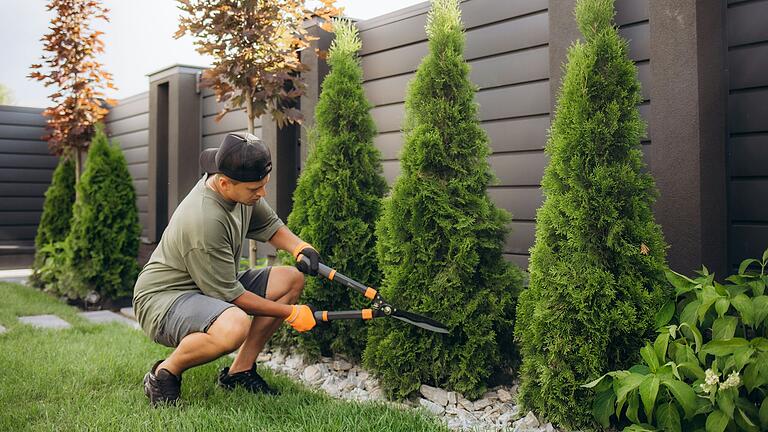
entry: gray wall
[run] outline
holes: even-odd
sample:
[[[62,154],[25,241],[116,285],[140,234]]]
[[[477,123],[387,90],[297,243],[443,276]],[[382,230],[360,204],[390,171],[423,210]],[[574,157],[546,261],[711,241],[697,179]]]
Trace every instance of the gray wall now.
[[[106,130],[111,140],[118,142],[125,156],[137,195],[137,204],[139,212],[139,218],[142,225],[142,237],[147,237],[148,205],[148,161],[149,129],[149,92],[145,92],[119,101],[118,105],[111,110],[105,120]]]
[[[729,0],[726,14],[729,76],[728,117],[729,222],[729,259],[731,267],[736,266],[745,258],[759,257],[768,245],[768,23],[768,0],[739,1]]]
[[[46,134],[45,127],[46,122],[41,109],[0,105],[0,268],[28,265],[34,252],[34,240],[41,215],[45,192],[50,184],[53,171],[59,159],[49,154],[47,143],[40,139]]]
[[[215,122],[215,117],[225,106],[225,104],[216,102],[215,95],[211,89],[204,89],[202,92],[202,149],[218,147],[227,133],[237,132],[241,133],[247,131],[247,117],[244,109],[241,109],[227,113],[219,122]],[[261,137],[261,119],[256,119],[254,134]]]
[[[553,90],[560,85],[550,83],[550,71],[561,67],[550,63],[550,33],[549,0],[468,0],[461,4],[462,16],[466,31],[465,57],[471,66],[471,79],[479,88],[476,98],[479,108],[479,118],[490,139],[493,153],[488,160],[500,181],[489,188],[489,194],[496,204],[512,213],[511,233],[506,240],[505,257],[526,268],[530,249],[534,241],[535,213],[542,201],[540,182],[547,161],[543,151],[552,112]],[[374,144],[382,151],[385,177],[391,185],[399,172],[398,154],[402,146],[401,125],[404,113],[404,99],[408,82],[428,49],[424,27],[429,6],[426,2],[397,12],[358,23],[363,45],[361,53],[366,93],[374,107],[371,112],[379,132]],[[631,56],[637,62],[645,101],[640,107],[641,113],[647,119],[649,106],[649,32],[647,0],[618,0],[617,5],[617,20],[623,36],[630,40]],[[558,41],[564,58],[565,50],[572,39]],[[572,6],[568,6],[569,21],[572,22]]]

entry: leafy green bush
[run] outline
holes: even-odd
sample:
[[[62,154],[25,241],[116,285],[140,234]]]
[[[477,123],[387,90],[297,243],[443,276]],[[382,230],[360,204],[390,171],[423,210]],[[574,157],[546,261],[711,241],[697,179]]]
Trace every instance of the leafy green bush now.
[[[46,261],[52,257],[51,253],[53,249],[49,246],[54,243],[63,241],[69,233],[72,214],[72,209],[75,199],[75,163],[67,158],[61,158],[57,167],[53,174],[52,181],[46,192],[41,219],[39,223],[35,240],[35,258],[33,264],[33,273],[30,279],[31,283],[39,288],[45,288],[52,289],[56,283],[56,272],[50,271],[50,266],[46,267]]]
[[[428,332],[395,320],[378,319],[370,328],[364,363],[380,377],[386,393],[391,397],[404,397],[417,390],[422,383],[444,387],[475,397],[482,394],[493,371],[509,367],[515,358],[512,336],[516,295],[521,290],[521,270],[502,259],[502,250],[509,214],[493,205],[485,190],[494,177],[486,158],[490,152],[487,136],[478,123],[474,88],[469,79],[469,68],[463,57],[464,37],[457,0],[433,0],[426,27],[430,51],[420,65],[407,93],[405,107],[404,147],[401,162],[402,172],[385,202],[382,217],[377,226],[379,260],[384,276],[382,295],[398,307],[428,315],[446,324],[451,333],[447,335]]]
[[[761,261],[750,259],[742,263],[737,274],[726,279],[729,283],[722,285],[704,268],[694,280],[669,270],[666,277],[676,290],[677,300],[664,306],[654,317],[659,334],[652,346],[648,341],[640,351],[643,362],[627,370],[611,372],[584,386],[597,392],[593,408],[594,417],[606,428],[612,419],[622,426],[631,423],[624,431],[695,431],[718,432],[729,430],[759,431],[768,429],[768,300],[766,293],[768,254],[766,249]],[[760,273],[746,271],[755,264],[760,266]]]
[[[94,290],[103,298],[117,298],[130,295],[139,270],[136,258],[138,251],[140,231],[135,192],[125,158],[117,145],[110,145],[102,127],[98,127],[90,147],[85,168],[77,188],[77,199],[74,206],[70,233],[66,240],[67,268],[71,282],[65,288],[71,297],[83,298]]]
[[[345,20],[336,20],[334,24],[335,38],[329,51],[330,73],[325,77],[315,114],[316,124],[312,134],[314,144],[294,193],[294,206],[287,225],[303,239],[311,244],[320,252],[325,263],[342,273],[368,284],[376,286],[380,280],[375,248],[374,226],[381,212],[381,200],[388,186],[383,178],[379,151],[374,147],[375,125],[369,111],[371,107],[365,96],[362,84],[362,72],[357,52],[360,48],[360,41],[354,24]],[[301,349],[312,356],[340,353],[359,360],[365,346],[367,330],[364,322],[358,320],[340,321],[297,336]],[[322,278],[306,278],[302,302],[309,303],[318,308],[333,310],[358,309],[368,305],[369,301],[355,292]]]
[[[516,337],[520,344],[523,360],[519,398],[525,408],[533,410],[557,424],[576,429],[590,427],[593,421],[589,408],[593,394],[579,385],[609,370],[627,367],[635,360],[634,353],[653,332],[653,313],[669,298],[664,277],[666,246],[660,228],[654,221],[652,206],[656,193],[653,177],[643,167],[640,141],[645,131],[637,107],[641,100],[636,68],[628,56],[628,46],[612,23],[614,13],[613,0],[578,0],[575,15],[586,42],[577,42],[570,48],[557,108],[546,149],[550,159],[542,181],[545,200],[537,214],[536,239],[531,251],[529,288],[521,292],[517,312]]]

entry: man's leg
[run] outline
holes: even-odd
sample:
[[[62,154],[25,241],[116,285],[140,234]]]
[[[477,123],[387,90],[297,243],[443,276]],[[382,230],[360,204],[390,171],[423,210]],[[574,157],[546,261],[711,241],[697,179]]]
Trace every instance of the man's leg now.
[[[200,332],[191,333],[182,339],[178,346],[168,358],[158,365],[157,370],[166,369],[177,377],[181,376],[182,372],[192,367],[212,361],[237,349],[246,338],[250,324],[250,320],[247,314],[237,307],[232,307],[225,310],[211,325],[206,333]]]
[[[229,370],[229,374],[250,370],[264,346],[284,320],[277,318],[260,316],[252,318],[247,336]],[[293,267],[282,266],[273,267],[270,271],[266,292],[266,298],[270,300],[285,304],[296,304],[304,286],[304,275]]]

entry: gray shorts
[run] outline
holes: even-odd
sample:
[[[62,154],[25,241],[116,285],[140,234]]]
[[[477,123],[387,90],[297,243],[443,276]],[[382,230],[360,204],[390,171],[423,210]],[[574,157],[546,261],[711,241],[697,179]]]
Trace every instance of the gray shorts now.
[[[199,332],[206,332],[213,323],[226,309],[237,306],[232,304],[200,293],[192,292],[183,295],[173,302],[171,307],[162,320],[154,339],[158,343],[170,347],[177,347],[183,338],[192,333]],[[247,291],[266,298],[266,289],[271,267],[257,269],[250,269],[238,275],[238,279]]]

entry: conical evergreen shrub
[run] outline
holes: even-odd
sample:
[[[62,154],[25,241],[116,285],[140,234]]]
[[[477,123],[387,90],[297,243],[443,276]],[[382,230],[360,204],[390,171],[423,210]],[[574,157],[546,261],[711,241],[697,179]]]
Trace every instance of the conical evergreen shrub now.
[[[313,142],[305,168],[300,177],[294,195],[294,207],[288,219],[288,227],[320,251],[325,262],[340,272],[370,285],[377,285],[380,280],[375,248],[375,224],[381,213],[381,200],[387,188],[382,172],[380,152],[374,147],[375,125],[369,111],[371,107],[365,96],[362,84],[362,71],[357,53],[361,46],[355,25],[347,20],[334,20],[335,38],[330,47],[328,58],[330,71],[323,81],[321,94],[315,112],[316,123],[312,134]],[[311,356],[342,354],[354,359],[359,359],[365,346],[367,331],[364,321],[336,321],[313,331],[298,335],[300,347]],[[307,278],[302,301],[318,308],[332,310],[360,309],[369,304],[369,300],[338,284],[319,278]]]
[[[61,158],[53,174],[51,184],[45,194],[43,209],[35,240],[35,256],[33,264],[33,273],[30,279],[33,285],[42,288],[55,284],[55,276],[52,272],[42,270],[50,254],[50,247],[53,243],[63,241],[69,233],[72,214],[72,209],[75,199],[75,165],[73,161],[67,158]]]
[[[395,183],[390,197],[385,199],[382,217],[377,227],[379,259],[384,277],[382,295],[398,307],[427,315],[446,324],[451,332],[447,335],[429,332],[393,319],[379,319],[371,328],[363,362],[379,376],[387,394],[392,397],[404,397],[418,389],[421,384],[446,387],[472,397],[481,396],[493,371],[506,368],[512,363],[514,353],[512,339],[515,299],[521,285],[521,270],[502,259],[502,250],[509,214],[493,205],[485,190],[495,178],[486,159],[490,152],[487,136],[477,120],[477,106],[474,101],[475,87],[469,80],[469,67],[463,58],[464,36],[457,0],[433,0],[426,27],[430,52],[422,61],[408,89],[405,107],[404,147],[401,158],[402,171]]]
[[[545,200],[537,215],[536,240],[531,252],[530,285],[519,297],[516,333],[523,359],[519,399],[525,407],[545,416],[553,422],[571,428],[584,428],[591,425],[591,394],[580,386],[610,370],[621,369],[632,364],[644,338],[652,331],[654,314],[666,297],[663,269],[665,265],[666,246],[660,227],[655,223],[651,208],[656,196],[654,180],[644,169],[640,141],[645,129],[636,106],[642,101],[636,68],[628,56],[628,44],[619,35],[613,23],[614,9],[613,0],[578,0],[575,16],[585,40],[570,47],[563,81],[546,151],[550,158],[542,182]]]
[[[71,230],[65,242],[68,255],[67,269],[72,292],[78,297],[83,298],[94,290],[103,298],[114,299],[130,295],[139,270],[136,258],[138,251],[140,231],[135,192],[125,158],[117,145],[110,144],[104,132],[103,127],[99,127],[92,141],[87,157],[85,169],[77,186],[77,199],[74,205]]]

